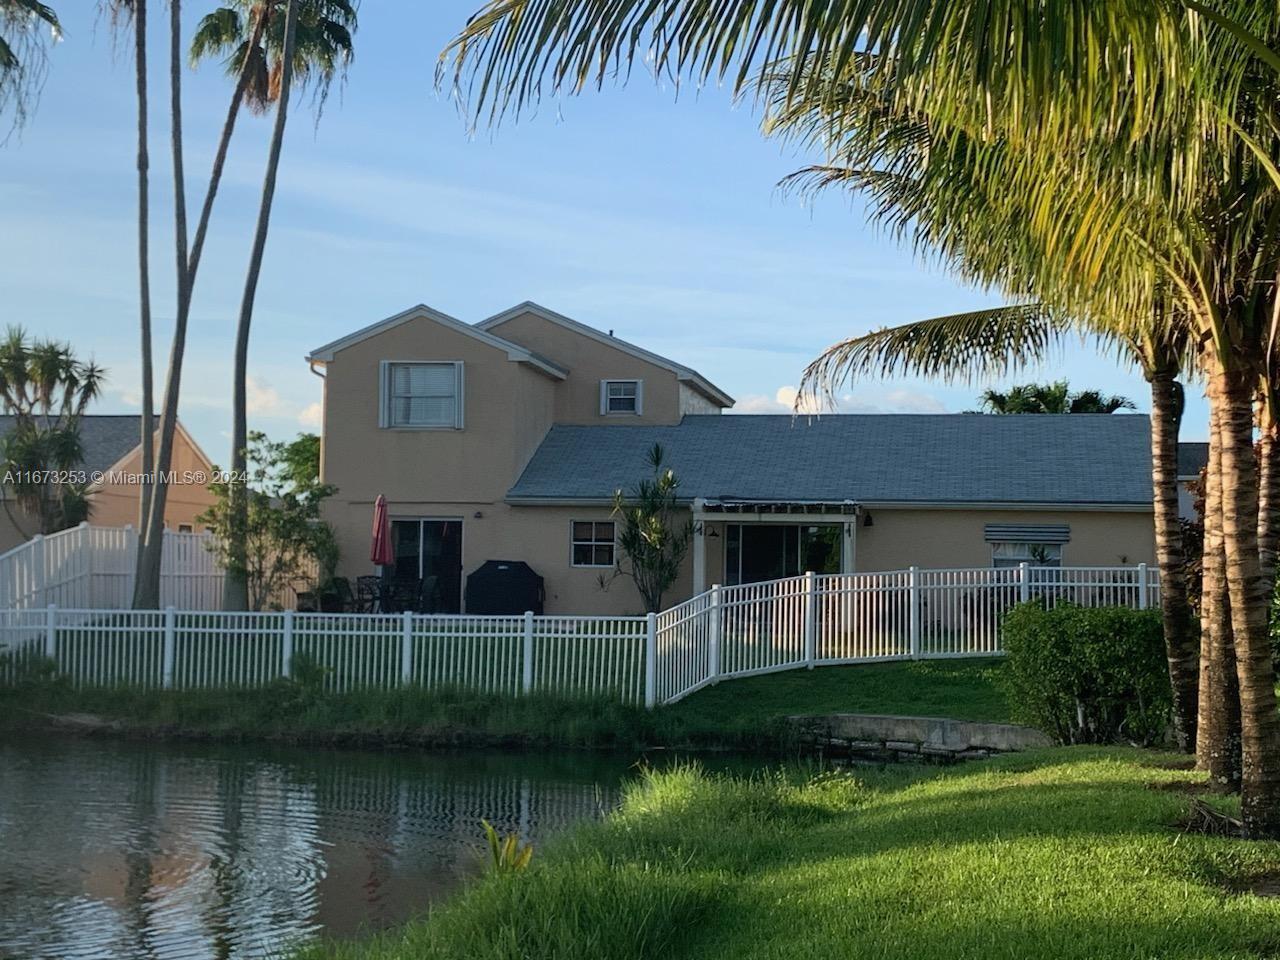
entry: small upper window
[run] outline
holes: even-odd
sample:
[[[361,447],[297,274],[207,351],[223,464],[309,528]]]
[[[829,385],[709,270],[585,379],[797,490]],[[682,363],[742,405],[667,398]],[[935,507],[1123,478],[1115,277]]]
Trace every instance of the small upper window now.
[[[1060,567],[1062,563],[1062,543],[1004,542],[991,543],[993,567],[1006,568],[1016,567],[1025,562],[1032,566],[1051,567]]]
[[[179,523],[177,529],[179,533],[193,533],[193,525],[189,523]]]
[[[613,522],[573,521],[571,533],[572,539],[572,554],[571,561],[573,566],[613,567],[615,562],[615,526]]]
[[[383,405],[381,426],[462,429],[462,364],[457,362],[383,362]]]
[[[601,384],[601,414],[640,414],[642,410],[642,380],[603,380]]]

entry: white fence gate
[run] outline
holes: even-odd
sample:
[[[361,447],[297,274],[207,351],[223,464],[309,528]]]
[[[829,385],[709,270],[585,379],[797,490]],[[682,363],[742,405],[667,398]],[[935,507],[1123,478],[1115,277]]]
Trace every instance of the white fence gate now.
[[[649,706],[672,703],[717,680],[798,668],[895,660],[990,656],[1002,654],[1001,623],[1005,610],[1021,601],[1144,608],[1158,604],[1158,577],[1146,567],[1049,568],[1024,566],[1006,569],[909,570],[845,575],[813,575],[712,589],[670,609],[646,617],[458,616],[405,614],[241,613],[178,610],[137,611],[28,606],[0,611],[0,648],[10,654],[0,668],[0,680],[19,677],[28,664],[46,658],[75,685],[127,685],[181,689],[260,686],[299,670],[304,663],[320,671],[329,690],[460,687],[496,694],[546,692],[564,696],[604,696]],[[45,589],[85,583],[86,575],[58,561],[49,567],[65,574]],[[189,597],[207,588],[199,573],[172,582]],[[117,575],[93,570],[86,579],[103,578],[115,585]]]

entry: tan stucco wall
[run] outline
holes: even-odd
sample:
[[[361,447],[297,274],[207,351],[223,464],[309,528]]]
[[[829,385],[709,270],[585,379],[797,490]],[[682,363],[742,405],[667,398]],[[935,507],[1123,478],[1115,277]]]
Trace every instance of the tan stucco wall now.
[[[569,370],[570,377],[560,384],[556,392],[555,422],[568,424],[633,423],[675,424],[681,416],[680,385],[673,372],[527,311],[492,327],[487,332],[521,345]],[[638,415],[600,415],[600,381],[606,379],[637,379],[643,381],[642,413]]]
[[[1064,550],[1064,563],[1073,566],[1106,566],[1155,562],[1151,513],[900,510],[874,509],[874,526],[857,526],[856,564],[859,571],[903,569],[913,564],[924,568],[989,567],[992,559],[982,531],[985,523],[1067,523],[1073,537]],[[571,520],[609,520],[608,507],[525,507],[496,503],[478,508],[483,516],[475,519],[476,503],[391,502],[392,516],[450,518],[463,520],[463,570],[468,574],[489,559],[523,560],[545,579],[548,614],[632,614],[641,612],[642,604],[632,582],[620,578],[605,592],[598,586],[599,569],[570,566]],[[333,508],[330,515],[343,549],[341,572],[351,577],[374,572],[368,558],[372,511],[372,501]],[[706,586],[724,582],[724,524],[710,521],[706,541]],[[688,599],[693,585],[692,552],[668,605]]]
[[[642,614],[644,606],[632,582],[624,577],[614,581],[607,591],[599,588],[599,575],[610,571],[570,565],[572,520],[609,520],[609,507],[518,507],[501,503],[481,505],[474,503],[424,503],[391,500],[389,506],[392,518],[426,517],[463,520],[463,577],[490,559],[523,560],[545,579],[546,612],[564,614]],[[372,519],[372,501],[332,504],[326,515],[336,531],[342,553],[338,573],[352,578],[376,572],[369,560]],[[691,566],[688,561],[670,603],[688,598],[692,588]]]
[[[213,467],[180,431],[175,435],[172,469],[177,476],[176,481],[169,485],[166,498],[165,527],[176,531],[181,524],[191,524],[193,532],[200,532],[206,528],[195,518],[211,507],[216,500],[205,484],[183,482],[185,474],[202,473],[209,476]],[[121,527],[128,525],[137,527],[140,491],[138,484],[117,479],[108,482],[92,493],[90,522],[98,526]],[[127,458],[112,467],[109,473],[138,474],[141,470],[142,451],[140,445]]]
[[[521,472],[552,422],[556,381],[527,364],[510,361],[506,352],[422,317],[340,350],[326,366],[322,460],[322,478],[339,488],[335,501],[371,501],[379,492],[396,502],[449,502],[482,505],[500,500]],[[379,364],[383,361],[461,361],[464,365],[464,429],[388,429],[379,427]]]
[[[1063,546],[1063,564],[1070,566],[1108,566],[1155,562],[1152,512],[1094,512],[1065,510],[1060,512],[890,509],[873,507],[866,510],[874,519],[871,528],[860,523],[856,531],[856,564],[859,571],[904,569],[912,564],[927,568],[982,567],[991,565],[990,547],[984,540],[985,523],[1069,524],[1071,541]]]

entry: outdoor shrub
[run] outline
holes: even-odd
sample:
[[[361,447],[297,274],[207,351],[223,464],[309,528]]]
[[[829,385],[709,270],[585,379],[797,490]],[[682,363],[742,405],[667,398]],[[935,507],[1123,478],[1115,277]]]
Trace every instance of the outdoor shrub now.
[[[1101,743],[1128,741],[1149,744],[1165,736],[1169,720],[1171,697],[1159,611],[1116,607],[1084,608],[1064,603],[1049,611],[1034,602],[1017,606],[1007,614],[1003,628],[1009,663],[1002,677],[1015,719],[1039,728],[1063,743]]]

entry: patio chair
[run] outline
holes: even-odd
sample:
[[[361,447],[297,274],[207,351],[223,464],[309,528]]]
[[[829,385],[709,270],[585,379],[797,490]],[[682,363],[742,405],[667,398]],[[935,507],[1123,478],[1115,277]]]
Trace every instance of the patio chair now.
[[[428,614],[439,613],[440,603],[439,578],[435,575],[430,575],[422,579],[416,602],[416,608],[418,612]]]
[[[383,612],[397,613],[415,609],[417,604],[420,592],[420,582],[417,578],[401,577],[382,581],[381,608]]]
[[[323,612],[350,612],[355,609],[356,601],[349,580],[345,577],[338,577],[334,576],[320,592],[319,600],[320,604],[319,609]]]
[[[359,576],[356,581],[356,612],[367,613],[381,612],[382,587],[382,579],[375,575]]]

